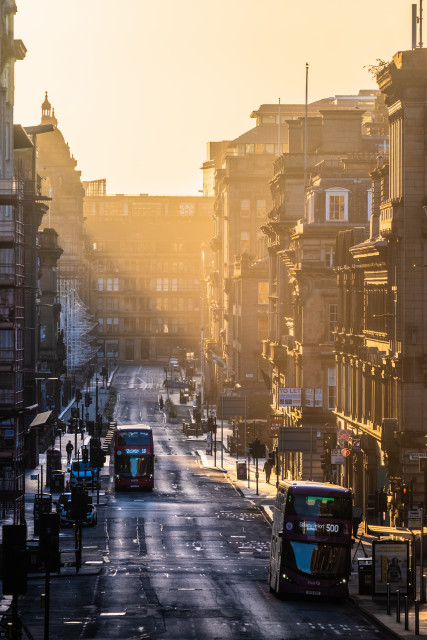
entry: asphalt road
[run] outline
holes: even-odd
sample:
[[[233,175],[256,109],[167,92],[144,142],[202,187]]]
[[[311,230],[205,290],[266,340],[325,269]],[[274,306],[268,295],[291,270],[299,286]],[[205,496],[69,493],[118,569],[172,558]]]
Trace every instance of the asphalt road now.
[[[163,367],[121,369],[116,379],[119,395],[119,423],[147,422],[153,427],[157,456],[155,488],[151,493],[115,493],[107,477],[98,512],[98,526],[93,529],[85,529],[83,535],[83,569],[81,575],[68,568],[51,578],[50,621],[50,638],[65,640],[79,638],[206,640],[284,640],[364,637],[365,640],[386,638],[348,602],[309,600],[281,600],[270,594],[267,582],[267,568],[271,529],[254,503],[240,495],[221,471],[203,467],[195,451],[202,446],[183,437],[181,424],[164,424],[162,417],[155,409],[163,378]],[[44,610],[40,608],[40,596],[45,590],[42,576],[29,580],[28,595],[19,597],[19,609],[34,639],[44,638]],[[61,548],[72,546],[72,532],[65,528],[61,533]]]

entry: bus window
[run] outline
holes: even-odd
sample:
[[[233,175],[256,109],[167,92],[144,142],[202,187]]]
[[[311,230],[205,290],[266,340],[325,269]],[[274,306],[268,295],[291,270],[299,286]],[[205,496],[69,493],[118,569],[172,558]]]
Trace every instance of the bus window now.
[[[150,445],[150,434],[148,431],[134,430],[126,430],[120,432],[118,436],[118,445],[121,446]]]
[[[289,493],[287,500],[285,513],[288,515],[303,516],[320,517],[342,519],[351,519],[351,499],[348,497],[341,497],[337,496],[333,497],[304,495]]]

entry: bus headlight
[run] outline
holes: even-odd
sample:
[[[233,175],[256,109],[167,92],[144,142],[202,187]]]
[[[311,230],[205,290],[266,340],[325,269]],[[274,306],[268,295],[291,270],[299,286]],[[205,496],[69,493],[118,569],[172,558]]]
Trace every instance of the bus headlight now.
[[[343,578],[337,582],[336,585],[345,585],[347,583],[347,579],[345,578]]]

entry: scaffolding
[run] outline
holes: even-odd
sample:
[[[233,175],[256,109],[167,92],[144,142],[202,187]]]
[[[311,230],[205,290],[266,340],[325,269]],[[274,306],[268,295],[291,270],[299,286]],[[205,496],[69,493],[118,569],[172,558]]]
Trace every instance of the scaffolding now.
[[[97,349],[93,344],[94,339],[90,332],[97,326],[88,311],[88,307],[83,302],[78,293],[78,280],[74,278],[59,278],[59,294],[61,305],[60,327],[63,333],[66,356],[66,372],[67,376],[71,376],[81,369],[96,355]]]

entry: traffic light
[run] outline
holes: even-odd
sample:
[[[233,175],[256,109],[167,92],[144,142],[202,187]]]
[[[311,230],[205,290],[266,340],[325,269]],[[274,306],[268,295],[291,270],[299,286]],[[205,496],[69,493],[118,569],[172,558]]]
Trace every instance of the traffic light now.
[[[71,507],[70,512],[71,518],[77,521],[82,521],[85,517],[88,509],[89,501],[89,497],[87,491],[82,488],[81,486],[77,485],[76,487],[72,487],[71,503]]]
[[[3,565],[2,569],[3,585],[3,595],[12,595],[25,594],[27,591],[27,558],[26,535],[26,525],[3,525],[2,531],[3,533]]]
[[[80,389],[76,389],[75,392],[75,399],[78,404],[82,399],[82,394]]]
[[[378,511],[383,513],[387,511],[387,493],[383,490],[385,489],[381,489],[378,493]]]
[[[337,445],[337,433],[335,432],[325,432],[323,438],[323,446],[324,450],[328,450],[335,449]]]
[[[321,466],[322,469],[326,469],[327,467],[326,455],[323,451],[320,456]]]
[[[92,398],[90,394],[91,393],[85,393],[85,407],[89,407],[92,403]]]
[[[404,505],[409,503],[409,489],[408,485],[404,484],[402,484],[401,487],[401,501]]]
[[[254,458],[255,456],[255,442],[253,441],[254,442],[249,442],[249,455]]]
[[[39,546],[41,558],[48,567],[50,571],[59,572],[60,568],[59,535],[59,514],[55,513],[41,514],[40,521],[39,542]]]

